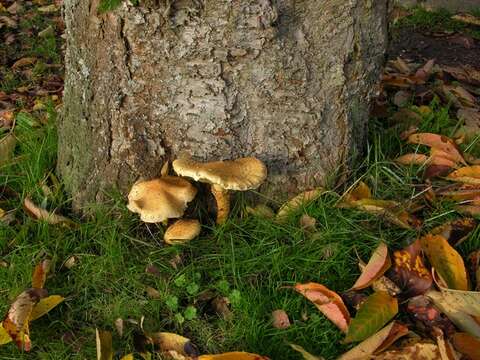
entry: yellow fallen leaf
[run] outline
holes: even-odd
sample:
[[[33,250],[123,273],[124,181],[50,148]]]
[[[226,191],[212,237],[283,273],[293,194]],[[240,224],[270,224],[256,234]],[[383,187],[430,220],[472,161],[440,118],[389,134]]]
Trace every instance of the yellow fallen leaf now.
[[[289,344],[292,348],[293,349],[301,354],[305,360],[323,360],[323,358],[322,357],[313,355],[305,350],[304,348],[298,345],[294,344]]]
[[[306,191],[299,194],[282,205],[278,211],[276,216],[276,220],[281,222],[286,220],[290,214],[296,211],[301,207],[310,202],[315,200],[321,196],[325,191],[323,188],[317,188],[312,190]]]
[[[198,357],[198,360],[268,360],[268,358],[266,357],[255,354],[244,352],[228,352],[228,353],[213,355],[202,355]]]
[[[132,354],[128,354],[124,356],[119,360],[134,360],[134,355]]]
[[[471,166],[463,167],[450,173],[446,178],[450,180],[472,185],[480,185],[480,165],[475,165]]]
[[[96,344],[97,356],[97,360],[112,360],[113,358],[112,339],[112,335],[109,331],[105,331],[96,329]]]
[[[40,300],[34,307],[30,316],[30,321],[36,320],[46,314],[51,310],[64,301],[64,297],[63,297],[59,295],[52,295],[47,297]]]
[[[0,345],[3,345],[8,343],[12,341],[12,339],[8,333],[3,327],[3,325],[4,324],[0,323]]]

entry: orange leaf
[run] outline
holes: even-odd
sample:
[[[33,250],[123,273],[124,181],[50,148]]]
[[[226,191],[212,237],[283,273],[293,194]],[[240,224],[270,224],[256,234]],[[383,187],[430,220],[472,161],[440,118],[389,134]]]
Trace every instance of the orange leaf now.
[[[452,246],[456,246],[462,243],[469,235],[475,228],[477,224],[475,220],[471,218],[462,218],[456,220],[450,221],[440,226],[436,227],[430,231],[431,234],[436,235],[440,235],[447,239]]]
[[[474,166],[469,166],[461,168],[449,174],[447,177],[448,180],[456,181],[472,185],[480,185],[480,165],[472,165]]]
[[[446,282],[449,288],[460,290],[468,290],[468,281],[465,266],[462,258],[458,253],[448,242],[443,236],[428,234],[421,239],[422,247],[432,265],[439,274]]]
[[[294,289],[304,296],[314,304],[320,312],[321,312],[341,330],[341,331],[346,332],[350,321],[350,315],[341,297],[336,293],[332,291],[323,285],[310,282],[312,283],[300,284],[295,285]]]
[[[410,153],[406,154],[396,158],[395,161],[403,165],[424,165],[429,159],[426,155],[422,154],[414,153]]]
[[[381,242],[372,255],[368,263],[360,276],[350,290],[358,290],[363,289],[369,287],[372,283],[383,275],[388,269],[391,265],[391,261],[388,252],[388,248],[385,243]]]
[[[409,136],[408,141],[411,143],[425,145],[439,150],[447,153],[450,159],[460,163],[466,164],[462,154],[453,140],[445,136],[431,133],[417,133]]]
[[[50,265],[50,260],[43,260],[41,263],[37,264],[34,270],[32,277],[32,287],[35,288],[43,288],[46,280],[47,275],[49,271]]]
[[[212,355],[202,355],[198,357],[198,360],[268,360],[268,358],[266,357],[255,354],[244,352],[230,352],[228,353]]]
[[[452,337],[452,341],[454,346],[456,350],[465,355],[471,359],[480,359],[480,339],[470,335],[466,333],[455,333]]]
[[[29,198],[24,198],[24,208],[28,215],[36,219],[45,221],[50,224],[59,224],[71,227],[75,225],[73,221],[63,216],[54,213],[50,213],[46,210],[39,207],[32,202]]]

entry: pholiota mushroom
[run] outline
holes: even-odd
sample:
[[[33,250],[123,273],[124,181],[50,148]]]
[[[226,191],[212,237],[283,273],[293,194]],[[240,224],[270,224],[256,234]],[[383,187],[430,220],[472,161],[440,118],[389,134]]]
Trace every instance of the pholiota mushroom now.
[[[227,219],[230,209],[230,204],[228,190],[244,191],[258,188],[266,178],[267,174],[267,169],[263,162],[253,157],[247,157],[229,161],[218,161],[206,163],[197,162],[190,159],[178,159],[173,162],[173,168],[176,173],[181,176],[189,177],[197,181],[211,184],[211,190],[215,198],[217,205],[217,224],[223,224]]]
[[[164,241],[168,244],[179,244],[187,242],[194,239],[199,235],[201,230],[201,226],[199,221],[195,219],[180,219],[168,227],[164,235]]]
[[[162,222],[171,218],[177,218],[182,217],[188,202],[192,201],[197,193],[197,189],[189,182],[182,178],[174,176],[165,176],[163,177],[147,181],[140,181],[134,184],[128,196],[128,203],[127,208],[134,213],[139,213],[142,221],[149,223],[155,223]]]

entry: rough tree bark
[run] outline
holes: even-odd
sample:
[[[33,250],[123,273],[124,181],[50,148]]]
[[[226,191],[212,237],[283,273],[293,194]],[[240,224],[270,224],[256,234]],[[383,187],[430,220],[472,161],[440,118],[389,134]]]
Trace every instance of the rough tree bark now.
[[[265,161],[269,170],[269,178],[264,190],[270,195],[283,195],[316,185],[348,162],[362,146],[365,137],[369,100],[374,93],[386,45],[386,0],[142,0],[136,8],[127,1],[113,12],[99,15],[96,10],[99,0],[64,0],[67,42],[64,111],[59,126],[59,156],[58,169],[74,199],[75,207],[100,199],[104,190],[114,186],[126,191],[137,177],[147,178],[157,176],[164,161],[186,152],[198,160],[228,159],[245,156],[255,156]]]

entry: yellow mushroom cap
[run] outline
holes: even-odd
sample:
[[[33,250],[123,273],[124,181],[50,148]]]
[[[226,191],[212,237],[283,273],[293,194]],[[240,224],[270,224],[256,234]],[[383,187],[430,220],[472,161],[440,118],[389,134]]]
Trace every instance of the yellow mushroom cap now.
[[[166,243],[170,244],[183,243],[189,241],[193,239],[199,235],[201,230],[201,226],[199,221],[195,219],[182,219],[178,220],[170,226],[167,229],[164,235],[164,239]]]
[[[189,177],[197,181],[208,183],[219,186],[224,189],[231,190],[238,190],[243,191],[258,188],[265,179],[267,175],[267,169],[263,162],[253,157],[247,157],[229,161],[218,161],[206,163],[197,162],[190,159],[178,159],[173,162],[173,168],[178,175]]]
[[[194,199],[197,189],[185,179],[174,176],[166,176],[161,178],[145,181],[141,181],[134,184],[128,196],[129,202],[127,206],[129,210],[135,213],[139,213],[142,221],[150,223],[154,223],[161,222],[170,218],[177,218],[183,216],[187,203]]]

